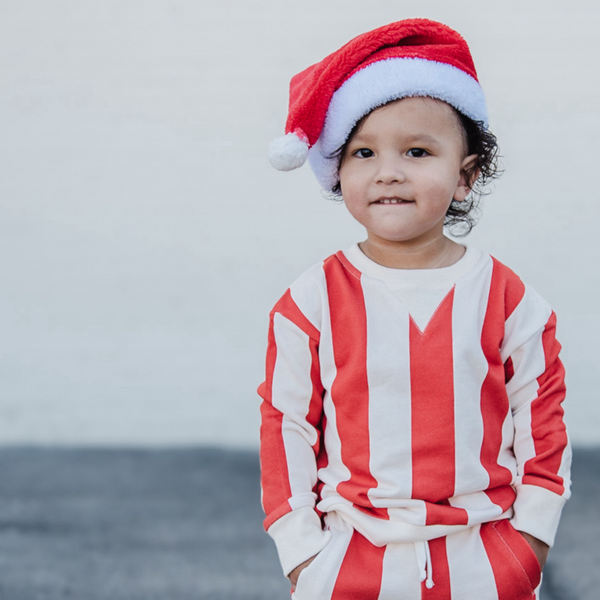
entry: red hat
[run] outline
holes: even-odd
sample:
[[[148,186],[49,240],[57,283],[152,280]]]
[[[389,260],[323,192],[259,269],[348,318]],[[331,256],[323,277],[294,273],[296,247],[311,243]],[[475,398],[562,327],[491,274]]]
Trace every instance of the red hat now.
[[[459,34],[445,25],[425,19],[408,19],[384,26],[356,37],[337,51],[293,77],[290,86],[289,111],[284,136],[273,141],[269,149],[269,160],[275,168],[286,171],[300,167],[307,158],[322,187],[329,190],[338,182],[338,161],[330,156],[343,145],[355,124],[364,116],[379,106],[396,99],[414,96],[425,96],[443,100],[471,119],[482,122],[487,128],[487,112],[485,100],[467,44]]]

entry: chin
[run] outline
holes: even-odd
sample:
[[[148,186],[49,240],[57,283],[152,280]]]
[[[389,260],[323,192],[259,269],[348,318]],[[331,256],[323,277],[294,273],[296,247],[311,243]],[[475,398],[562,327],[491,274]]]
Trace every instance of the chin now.
[[[411,240],[416,238],[416,236],[409,234],[404,234],[396,232],[392,232],[388,233],[383,231],[380,235],[376,233],[377,237],[383,241],[391,243],[398,243],[411,241]]]

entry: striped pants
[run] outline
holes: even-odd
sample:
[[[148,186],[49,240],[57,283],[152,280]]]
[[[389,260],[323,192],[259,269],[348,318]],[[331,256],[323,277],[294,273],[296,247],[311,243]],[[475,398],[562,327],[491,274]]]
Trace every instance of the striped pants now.
[[[331,540],[311,564],[301,572],[295,591],[292,595],[293,600],[533,600],[539,600],[538,590],[541,580],[541,571],[535,554],[523,536],[506,520],[485,523],[445,537],[424,542],[408,543],[392,543],[382,547],[373,546],[369,541],[338,517],[328,516],[327,523],[333,535]]]

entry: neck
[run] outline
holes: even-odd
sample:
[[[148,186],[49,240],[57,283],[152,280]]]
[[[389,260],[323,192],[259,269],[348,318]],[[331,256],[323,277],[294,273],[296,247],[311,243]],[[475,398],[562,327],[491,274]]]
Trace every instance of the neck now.
[[[375,262],[386,267],[400,269],[431,269],[447,267],[456,263],[464,254],[465,248],[443,235],[437,239],[407,244],[369,238],[364,242],[359,243],[359,247],[366,256]]]

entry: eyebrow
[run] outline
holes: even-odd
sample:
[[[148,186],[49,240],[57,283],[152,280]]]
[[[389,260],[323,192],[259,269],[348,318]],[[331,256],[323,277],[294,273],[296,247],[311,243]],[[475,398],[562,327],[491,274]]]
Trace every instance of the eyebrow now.
[[[415,134],[407,137],[410,140],[414,140],[423,141],[430,144],[432,143],[434,144],[439,143],[439,140],[435,137],[428,134]]]
[[[411,134],[406,137],[407,144],[410,144],[416,142],[422,142],[428,144],[438,144],[439,140],[435,137],[429,134],[425,133],[417,133],[415,134]],[[369,142],[372,138],[372,136],[368,134],[365,134],[359,131],[357,132],[352,141],[354,142],[354,140]]]

